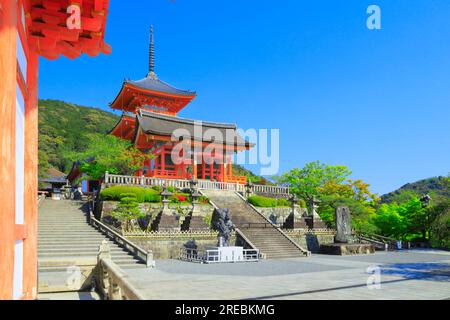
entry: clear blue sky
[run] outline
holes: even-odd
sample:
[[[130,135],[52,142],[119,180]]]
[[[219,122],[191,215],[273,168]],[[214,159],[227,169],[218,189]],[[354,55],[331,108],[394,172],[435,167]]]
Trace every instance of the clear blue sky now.
[[[385,193],[418,179],[448,174],[450,167],[450,2],[446,0],[293,0],[275,1],[251,0],[243,1],[217,0],[213,1],[163,0],[114,1],[110,2],[106,39],[113,48],[113,54],[95,58],[83,57],[74,61],[63,58],[56,61],[40,60],[40,97],[58,99],[78,104],[108,109],[108,105],[118,93],[124,78],[141,79],[146,75],[148,62],[148,37],[150,23],[155,25],[156,59],[156,72],[161,79],[179,88],[197,91],[199,97],[179,115],[188,118],[237,123],[241,128],[279,128],[281,141],[281,172],[315,160],[331,164],[343,164],[352,169],[354,178],[365,179],[376,193]],[[366,28],[366,9],[371,4],[380,5],[382,12],[382,30],[372,32]]]

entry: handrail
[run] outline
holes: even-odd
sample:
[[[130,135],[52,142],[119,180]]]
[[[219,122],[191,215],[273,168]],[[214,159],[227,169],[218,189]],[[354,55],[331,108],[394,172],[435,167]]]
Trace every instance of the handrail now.
[[[137,258],[144,262],[147,267],[154,267],[155,263],[153,259],[153,254],[152,250],[146,251],[130,241],[98,220],[94,217],[90,203],[89,204],[89,224],[96,228],[102,232],[108,237],[118,244],[131,253]]]
[[[223,260],[220,259],[220,248],[212,248],[202,251],[198,249],[194,248],[180,248],[179,259],[191,262],[206,263],[206,264],[213,263],[238,262],[257,262],[263,256],[258,249],[243,249],[242,251],[243,255],[241,260],[239,257],[231,261]]]
[[[272,225],[274,229],[275,229],[280,233],[286,238],[304,254],[308,257],[311,255],[311,252],[305,249],[299,245],[286,234],[278,227],[276,226],[268,219],[258,210],[251,204],[240,194],[236,192],[236,193],[242,200],[246,202],[246,204],[252,208],[256,213],[266,221]]]
[[[238,235],[246,242],[248,246],[250,246],[252,250],[259,250],[245,235],[240,229],[235,227],[235,230]],[[266,259],[266,254],[259,252],[259,254],[260,258],[265,259]]]
[[[244,223],[240,224],[240,228],[245,229],[252,229],[252,227],[268,229],[266,228],[272,228],[277,225],[270,223],[265,223],[247,222],[249,223]]]
[[[100,290],[105,297],[110,300],[121,300],[125,299],[130,300],[146,300],[142,293],[131,284],[129,280],[129,276],[122,271],[112,260],[111,258],[99,258],[99,263],[98,263],[101,280]]]
[[[111,185],[129,185],[152,186],[164,186],[162,185],[170,186],[182,189],[186,188],[190,188],[190,181],[185,179],[167,179],[156,177],[134,176],[116,175],[105,173],[104,184],[108,186]],[[228,181],[224,182],[207,180],[197,179],[197,185],[199,189],[212,190],[226,190],[242,192],[246,192],[246,185],[242,182],[245,180],[236,180],[232,182]],[[252,185],[253,190],[260,193],[288,195],[290,194],[289,187],[261,185]]]
[[[235,232],[240,236],[241,236],[244,241],[253,249],[258,249],[242,232],[239,228],[235,227]],[[210,199],[209,198],[209,202],[213,207],[216,211],[219,211],[221,209]],[[200,190],[199,189],[199,193],[204,196],[204,193]]]

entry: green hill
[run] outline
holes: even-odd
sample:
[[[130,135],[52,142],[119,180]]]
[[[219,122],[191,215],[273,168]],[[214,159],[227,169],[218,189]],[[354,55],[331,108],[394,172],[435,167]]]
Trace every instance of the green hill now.
[[[66,173],[71,169],[72,163],[64,159],[63,154],[67,151],[81,151],[86,147],[87,141],[85,133],[105,133],[112,129],[117,122],[119,117],[111,113],[95,108],[81,106],[56,100],[39,100],[39,167],[40,177],[44,171],[49,167],[54,167]]]
[[[450,189],[445,185],[446,177],[434,177],[407,184],[397,190],[387,194],[383,195],[381,198],[382,203],[390,203],[396,201],[400,203],[403,197],[407,197],[413,195],[420,197],[426,194],[430,194],[432,198],[450,197]]]

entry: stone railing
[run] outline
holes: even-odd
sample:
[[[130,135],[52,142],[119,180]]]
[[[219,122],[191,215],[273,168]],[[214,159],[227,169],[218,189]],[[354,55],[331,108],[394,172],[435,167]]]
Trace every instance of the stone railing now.
[[[109,246],[106,240],[104,240],[99,251],[97,263],[97,268],[95,276],[96,285],[105,300],[145,300],[144,296],[131,282],[126,274],[112,261]]]
[[[188,180],[172,179],[152,178],[141,176],[134,176],[116,175],[105,173],[104,183],[106,186],[121,185],[150,186],[169,186],[180,189],[186,189],[191,187],[191,182]],[[197,180],[197,187],[201,190],[226,190],[244,193],[246,192],[246,185],[238,182],[231,183],[229,182],[221,182],[206,180]],[[253,193],[270,194],[289,195],[289,187],[261,185],[252,185]]]
[[[229,262],[256,262],[260,260],[261,255],[258,249],[243,249],[243,255],[239,258],[233,257],[232,260],[227,260],[221,257],[221,248],[209,249],[202,251],[197,249],[187,248],[181,248],[180,251],[179,259],[185,261],[210,264]]]
[[[285,233],[289,235],[300,234],[304,234],[323,235],[334,235],[336,234],[336,230],[330,229],[283,229],[284,233]]]
[[[89,202],[89,224],[104,234],[120,246],[134,255],[134,257],[141,260],[145,263],[147,267],[155,267],[155,262],[153,258],[153,252],[144,250],[135,244],[128,240],[117,232],[98,220],[94,217],[92,208]]]
[[[127,232],[122,235],[129,237],[134,237],[159,238],[174,238],[197,237],[218,237],[218,232],[210,230],[194,230],[190,231],[137,231]]]
[[[246,202],[249,207],[261,217],[265,220],[264,226],[265,225],[270,225],[282,235],[295,246],[306,256],[309,257],[311,254],[311,252],[304,248],[299,245],[292,239],[280,228],[275,225],[267,218],[257,209],[244,198],[241,194],[237,193],[236,193],[241,199],[242,200]]]
[[[390,250],[393,251],[398,249],[398,240],[374,234],[370,234],[360,233],[355,232],[355,236],[361,241],[364,242],[368,242],[374,245],[379,249],[385,250],[386,251]],[[408,245],[405,246],[408,247]]]
[[[265,194],[270,195],[274,194],[290,196],[290,192],[289,187],[276,186],[262,185],[252,185],[251,188],[252,188],[252,192],[256,194]]]

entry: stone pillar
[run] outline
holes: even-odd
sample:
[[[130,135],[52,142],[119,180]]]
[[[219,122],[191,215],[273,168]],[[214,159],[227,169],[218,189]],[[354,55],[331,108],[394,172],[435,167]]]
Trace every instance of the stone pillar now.
[[[198,198],[202,196],[201,195],[198,191],[199,190],[195,189],[191,192],[192,200],[192,216],[197,215],[199,214],[198,203]]]
[[[246,195],[247,199],[251,196],[253,195],[253,183],[251,181],[247,181],[246,186],[245,184],[246,190]]]

